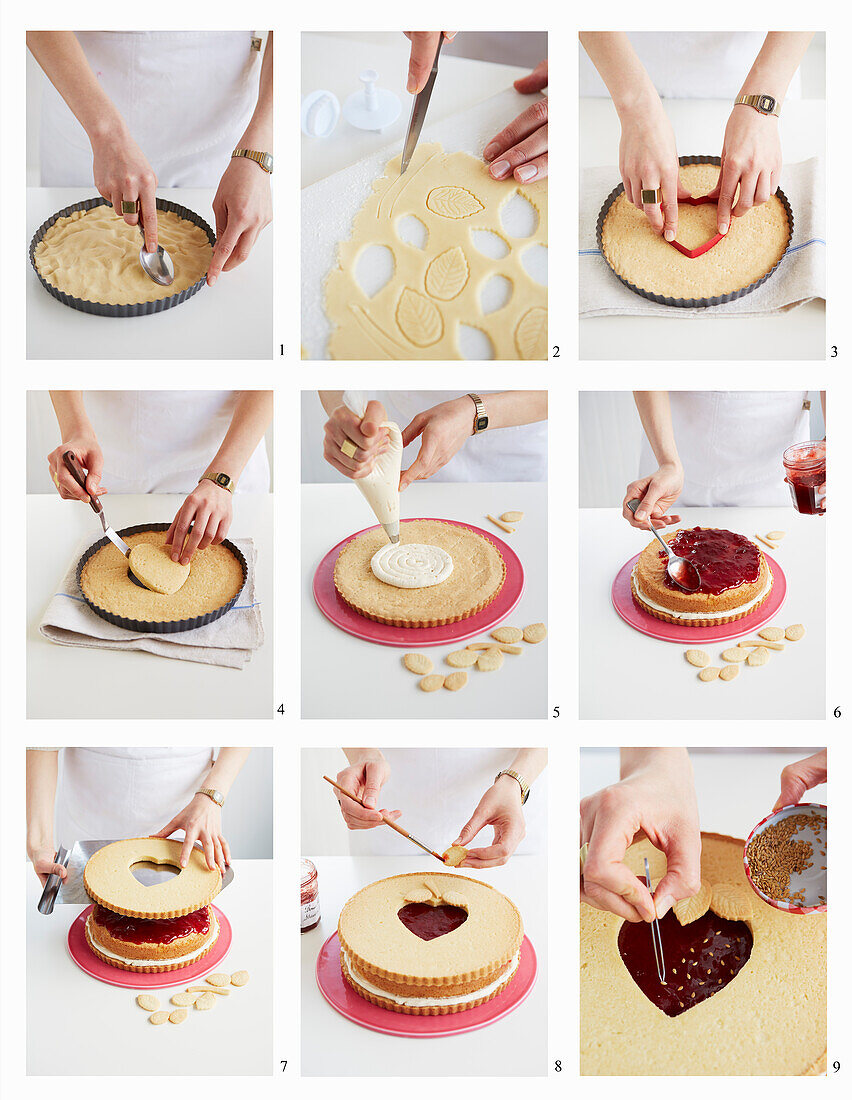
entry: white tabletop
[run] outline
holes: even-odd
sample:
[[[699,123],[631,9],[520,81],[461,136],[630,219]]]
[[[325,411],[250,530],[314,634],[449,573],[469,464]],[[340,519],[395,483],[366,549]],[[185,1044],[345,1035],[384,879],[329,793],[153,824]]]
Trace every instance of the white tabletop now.
[[[190,300],[155,315],[130,318],[95,316],[63,305],[42,287],[27,257],[27,355],[28,359],[269,359],[272,353],[272,226],[262,231],[248,260],[230,272],[224,272],[213,289],[204,286]],[[94,185],[89,188],[29,188],[27,194],[27,222],[30,238],[51,215],[73,203],[98,196]],[[212,208],[215,189],[158,189],[158,197],[180,203],[203,217],[215,232],[215,219]]]
[[[134,1000],[139,990],[111,986],[87,975],[72,961],[67,946],[67,931],[84,906],[59,904],[50,916],[41,916],[36,909],[42,886],[28,867],[27,888],[27,1073],[34,1075],[125,1075],[129,1073],[159,1075],[268,1075],[271,1069],[272,1049],[272,860],[234,860],[235,878],[215,902],[233,926],[233,943],[219,970],[230,973],[243,968],[251,974],[249,984],[218,1000],[211,1012],[190,1011],[183,1024],[152,1026]],[[173,987],[153,991],[165,1009],[169,998],[188,984],[177,980]]]
[[[301,93],[303,97],[318,89],[330,91],[336,95],[342,107],[348,96],[362,87],[358,77],[362,69],[373,68],[380,74],[377,86],[393,91],[401,100],[401,111],[396,121],[381,132],[359,130],[348,123],[342,114],[336,128],[328,138],[301,137],[301,178],[303,187],[315,182],[397,142],[401,144],[408,127],[412,98],[406,91],[410,45],[401,31],[369,34],[323,33],[303,33],[301,37]],[[461,111],[511,85],[512,81],[527,73],[523,68],[453,57],[442,50],[439,75],[429,106],[428,124]]]
[[[331,624],[316,607],[312,591],[313,576],[321,558],[342,539],[376,523],[373,513],[354,484],[322,485],[302,485],[302,718],[503,718],[544,717],[547,700],[547,642],[525,646],[521,655],[506,655],[502,669],[487,674],[470,668],[467,686],[460,691],[421,692],[418,677],[403,668],[402,658],[409,648],[379,645],[353,637]],[[525,589],[517,608],[504,620],[504,625],[522,626],[547,620],[547,484],[523,482],[477,484],[424,482],[413,483],[401,496],[402,519],[426,516],[471,523],[506,541],[517,552],[525,572]],[[442,673],[453,671],[442,660],[448,653],[468,645],[468,641],[419,648],[414,639],[409,650],[428,654]],[[523,510],[526,516],[511,535],[494,528],[485,517],[487,513],[497,516],[508,510]],[[328,690],[333,669],[334,690]]]
[[[698,681],[697,670],[685,661],[686,648],[702,648],[710,654],[712,665],[721,666],[720,653],[732,643],[702,642],[700,629],[695,631],[695,642],[678,644],[654,639],[631,628],[618,616],[611,603],[611,585],[619,569],[646,546],[651,536],[629,526],[617,509],[581,509],[580,514],[580,718],[705,719],[812,719],[825,717],[826,652],[825,637],[825,523],[821,517],[800,515],[791,508],[692,508],[681,510],[682,527],[717,527],[737,531],[751,538],[775,529],[788,532],[776,551],[767,551],[780,564],[787,578],[787,599],[771,625],[805,624],[807,635],[799,642],[787,642],[785,651],[772,652],[768,665],[756,668],[744,667],[732,683]]]
[[[367,884],[389,876],[423,870],[425,857],[311,857],[317,868],[322,919],[316,929],[302,935],[301,1010],[302,1057],[301,1071],[304,1076],[381,1077],[483,1076],[539,1076],[547,1073],[547,874],[545,856],[515,856],[505,866],[471,874],[508,895],[521,911],[526,933],[538,956],[538,977],[526,1002],[500,1021],[462,1036],[423,1039],[386,1035],[356,1025],[334,1011],[324,999],[316,984],[315,963],[323,943],[334,933],[340,912],[347,899]]]
[[[732,359],[766,360],[823,359],[825,355],[825,303],[821,299],[782,314],[754,318],[711,316],[704,318],[610,316],[579,319],[579,353],[581,359],[608,360]],[[675,131],[679,154],[719,153],[731,108],[729,100],[667,99],[663,105]],[[620,124],[609,99],[580,98],[579,167],[617,165]],[[793,163],[825,154],[825,103],[820,100],[788,100],[784,103],[781,130],[784,160]]]
[[[270,717],[272,696],[272,495],[236,493],[234,500],[234,518],[229,538],[252,537],[257,550],[256,591],[264,620],[267,641],[241,670],[204,665],[145,653],[61,646],[47,641],[37,632],[41,616],[84,538],[93,540],[102,534],[99,521],[89,507],[48,494],[27,496],[28,565],[27,576],[27,710],[29,718],[227,718]],[[105,502],[106,519],[116,530],[138,523],[172,521],[182,499],[179,494],[107,495]]]
[[[780,792],[780,774],[784,766],[810,755],[821,747],[759,750],[753,749],[726,749],[722,733],[722,745],[717,749],[690,749],[690,755],[693,766],[702,830],[745,839],[754,827],[770,812]],[[617,749],[597,749],[583,748],[580,755],[580,798],[585,797],[619,780],[619,755]],[[805,794],[803,801],[827,805],[827,786],[822,784]]]

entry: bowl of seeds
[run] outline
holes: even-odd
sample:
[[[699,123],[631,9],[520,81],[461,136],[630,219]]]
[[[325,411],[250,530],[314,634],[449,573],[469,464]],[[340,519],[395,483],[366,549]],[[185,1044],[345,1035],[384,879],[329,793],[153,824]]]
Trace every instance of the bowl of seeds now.
[[[827,807],[819,804],[800,804],[783,807],[764,818],[750,833],[744,848],[744,869],[750,885],[761,900],[779,910],[798,915],[827,911]]]

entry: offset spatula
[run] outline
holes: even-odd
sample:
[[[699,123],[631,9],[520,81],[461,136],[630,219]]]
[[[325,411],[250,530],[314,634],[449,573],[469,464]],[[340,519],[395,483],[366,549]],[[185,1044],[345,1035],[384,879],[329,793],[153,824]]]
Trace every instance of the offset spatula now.
[[[47,880],[38,903],[38,911],[44,915],[50,915],[56,903],[62,881],[61,877],[57,873],[52,873]],[[71,852],[60,844],[53,862],[67,868]]]
[[[433,856],[441,862],[443,866],[446,866],[442,857],[437,852],[430,849],[411,834],[384,815],[381,815],[384,823],[405,838],[420,848],[428,854]],[[356,802],[363,807],[367,809],[362,800],[344,789],[326,775],[322,777],[333,786],[340,793]]]

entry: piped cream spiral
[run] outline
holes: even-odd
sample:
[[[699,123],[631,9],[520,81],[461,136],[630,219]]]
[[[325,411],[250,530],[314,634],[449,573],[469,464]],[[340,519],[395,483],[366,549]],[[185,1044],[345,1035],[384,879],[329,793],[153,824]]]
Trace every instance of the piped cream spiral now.
[[[386,544],[374,554],[371,560],[372,573],[381,581],[399,588],[423,588],[436,585],[447,579],[453,571],[452,557],[442,548],[434,545],[411,543],[407,544]]]

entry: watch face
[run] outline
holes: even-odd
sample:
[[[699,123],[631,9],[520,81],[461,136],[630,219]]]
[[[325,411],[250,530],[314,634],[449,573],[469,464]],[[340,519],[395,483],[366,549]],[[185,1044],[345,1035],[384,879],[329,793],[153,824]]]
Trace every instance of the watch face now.
[[[759,102],[759,109],[767,113],[772,113],[774,110],[776,105],[776,101],[771,95],[761,95]]]
[[[217,484],[223,487],[227,488],[230,482],[230,479],[227,474],[221,473],[215,474],[215,480]]]
[[[488,424],[488,416],[481,416],[476,418],[476,431],[483,431],[487,428]]]

